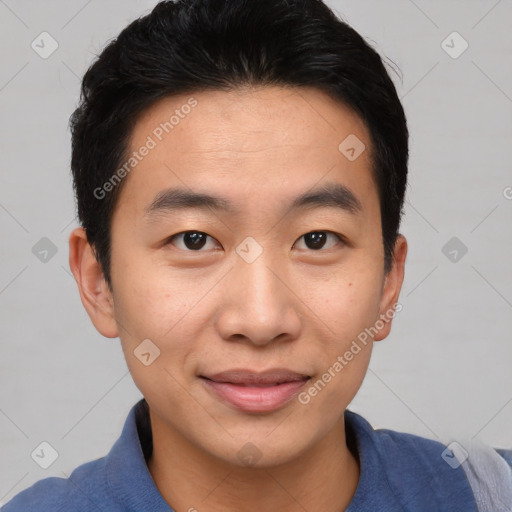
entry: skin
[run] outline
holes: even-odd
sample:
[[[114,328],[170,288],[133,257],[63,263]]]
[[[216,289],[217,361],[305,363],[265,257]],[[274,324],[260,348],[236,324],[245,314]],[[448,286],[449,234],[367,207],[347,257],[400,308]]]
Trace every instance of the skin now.
[[[70,266],[78,284],[82,301],[97,330],[106,337],[120,337],[130,373],[149,405],[155,451],[147,466],[161,494],[176,511],[247,511],[262,510],[339,512],[347,507],[355,492],[360,472],[358,460],[347,447],[343,413],[361,385],[369,363],[373,342],[369,343],[305,406],[295,398],[275,411],[265,413],[241,412],[215,397],[198,376],[242,367],[258,371],[281,366],[311,376],[314,383],[367,327],[373,326],[398,301],[408,246],[404,237],[398,236],[391,270],[385,274],[378,192],[371,173],[369,132],[354,111],[312,88],[262,87],[192,94],[199,104],[128,174],[114,212],[112,224],[112,293],[108,288],[81,227],[70,235]],[[236,214],[191,208],[145,218],[144,210],[161,190],[176,186],[225,197],[241,210]],[[292,212],[286,207],[294,197],[328,182],[347,186],[363,206],[358,214],[326,206]],[[188,101],[191,94],[162,99],[141,115],[132,133],[131,148],[137,150],[157,126]],[[350,134],[356,134],[367,148],[355,161],[349,161],[337,147]],[[160,350],[160,356],[147,367],[132,352],[148,337]],[[250,264],[234,251],[247,236],[253,237],[264,251]],[[207,233],[210,238],[199,252],[187,247],[181,233],[188,230]],[[310,248],[303,235],[313,231],[338,233],[345,241],[329,234],[323,248]],[[248,441],[257,446],[261,457],[250,467],[237,456]],[[392,325],[388,320],[373,340],[385,339]]]

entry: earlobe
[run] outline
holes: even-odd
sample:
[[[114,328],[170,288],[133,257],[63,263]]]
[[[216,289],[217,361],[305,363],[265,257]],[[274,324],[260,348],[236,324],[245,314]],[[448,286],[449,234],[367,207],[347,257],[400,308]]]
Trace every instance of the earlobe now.
[[[114,313],[114,304],[112,295],[105,280],[101,266],[98,262],[89,243],[84,229],[80,227],[73,230],[69,239],[69,264],[78,286],[82,303],[97,330],[105,337],[114,338],[118,336],[118,331]]]
[[[398,302],[401,289],[403,283],[405,264],[407,253],[407,241],[403,235],[398,235],[394,248],[391,268],[386,276],[382,293],[381,300],[379,318],[379,326],[384,325],[375,336],[374,340],[379,341],[385,338],[389,335],[391,328],[392,320],[400,308],[395,308]]]

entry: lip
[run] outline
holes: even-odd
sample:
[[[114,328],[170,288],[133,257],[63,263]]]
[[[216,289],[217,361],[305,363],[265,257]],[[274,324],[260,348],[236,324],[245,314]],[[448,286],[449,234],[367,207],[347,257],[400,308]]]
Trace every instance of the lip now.
[[[305,374],[295,372],[287,369],[278,368],[259,372],[243,369],[234,369],[215,374],[200,376],[207,388],[213,392],[215,396],[239,410],[246,412],[268,412],[273,411],[283,406],[299,393],[300,389],[309,381],[310,377]]]

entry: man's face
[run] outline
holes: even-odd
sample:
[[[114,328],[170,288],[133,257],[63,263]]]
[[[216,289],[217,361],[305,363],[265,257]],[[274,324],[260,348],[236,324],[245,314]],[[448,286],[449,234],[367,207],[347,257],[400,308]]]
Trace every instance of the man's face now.
[[[223,461],[241,465],[248,441],[257,446],[258,465],[283,463],[307,451],[341,424],[343,412],[359,388],[369,363],[372,343],[359,343],[360,350],[315,393],[307,391],[343,356],[364,329],[373,326],[396,299],[396,289],[387,291],[378,192],[371,173],[369,132],[355,113],[314,89],[266,88],[248,91],[207,92],[168,98],[152,106],[137,122],[131,140],[131,151],[138,151],[151,137],[155,144],[127,176],[113,216],[111,265],[113,313],[129,369],[150,407],[154,427],[170,432]],[[282,368],[310,378],[306,381],[262,387],[211,383],[205,377],[240,368],[256,373]],[[171,189],[221,198],[218,206],[173,200],[163,194]],[[328,201],[312,198],[293,207],[292,202],[304,195],[317,196],[324,191],[339,192]],[[169,134],[159,128],[178,110],[181,115]],[[197,103],[193,108],[183,108],[192,96]],[[161,354],[152,362],[156,345]],[[387,336],[387,326],[375,338]]]

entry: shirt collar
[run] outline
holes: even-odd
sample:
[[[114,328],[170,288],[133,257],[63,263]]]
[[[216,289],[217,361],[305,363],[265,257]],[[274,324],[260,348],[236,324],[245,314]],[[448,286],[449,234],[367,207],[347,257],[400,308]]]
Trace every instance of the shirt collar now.
[[[133,510],[151,510],[155,512],[174,512],[161,495],[156,486],[147,466],[147,461],[150,457],[153,449],[149,410],[146,400],[142,399],[130,409],[121,434],[106,458],[106,475],[109,487],[115,498]],[[364,510],[378,510],[384,512],[402,510],[403,505],[396,494],[397,486],[389,482],[388,467],[389,458],[394,458],[377,438],[377,433],[366,419],[347,409],[344,414],[347,445],[359,462],[360,474],[356,491],[346,511],[353,512]],[[399,460],[394,460],[390,463],[398,464]],[[414,472],[410,467],[406,473]],[[446,467],[441,473],[447,473]],[[385,453],[381,453],[384,448]]]
[[[148,403],[142,398],[130,411],[124,425],[121,435],[112,448],[106,459],[106,467],[108,484],[114,496],[132,509],[139,510],[143,509],[158,512],[174,512],[161,495],[147,467],[147,461],[151,456],[153,447]],[[359,415],[347,410],[345,414],[345,426],[348,444],[355,456],[359,458],[360,470],[360,476],[356,492],[346,512],[350,512],[358,510],[371,510],[375,505],[371,497],[388,493],[389,489],[386,485],[384,478],[376,481],[371,478],[370,469],[378,465],[377,454],[374,450],[367,450],[370,433],[374,430],[367,421]],[[376,489],[376,485],[383,488]]]
[[[130,411],[124,425],[121,435],[112,448],[106,458],[106,476],[109,487],[114,497],[122,502],[130,510],[150,510],[154,512],[175,512],[164,499],[158,490],[146,464],[146,457],[150,456],[152,449],[151,428],[147,402],[142,398]]]

